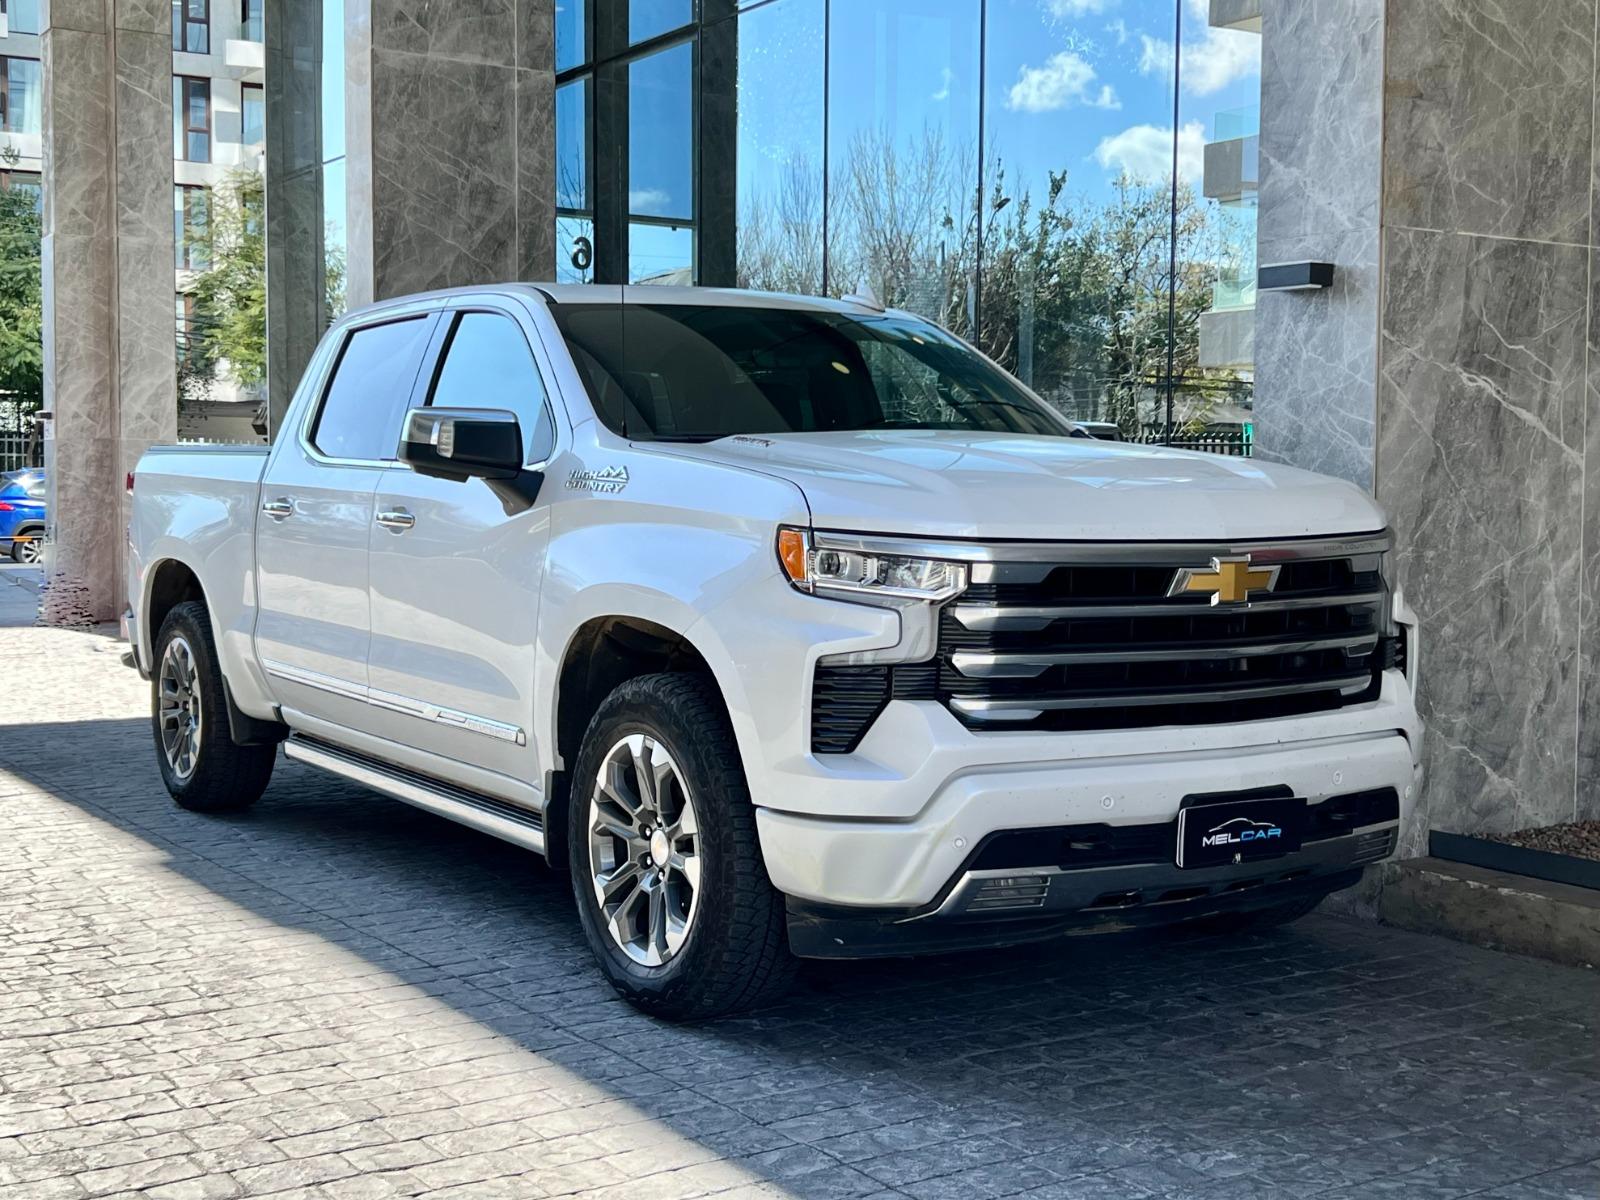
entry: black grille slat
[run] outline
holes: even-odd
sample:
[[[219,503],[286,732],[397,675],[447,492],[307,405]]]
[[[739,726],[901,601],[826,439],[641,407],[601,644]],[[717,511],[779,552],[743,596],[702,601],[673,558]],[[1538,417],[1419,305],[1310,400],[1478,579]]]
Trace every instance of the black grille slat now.
[[[1252,720],[1318,711],[1371,698],[1383,667],[1394,662],[1396,648],[1385,635],[1387,594],[1370,541],[1363,552],[1281,562],[1276,586],[1261,608],[1208,604],[1203,596],[1166,597],[1176,567],[1133,563],[999,563],[940,614],[937,695],[972,729],[1103,729]],[[1207,563],[1211,551],[1196,547],[1195,565]],[[1274,561],[1269,549],[1254,561]]]
[[[815,753],[847,753],[855,749],[877,715],[889,701],[891,690],[891,676],[888,666],[820,666],[816,669],[813,689],[811,745]]]

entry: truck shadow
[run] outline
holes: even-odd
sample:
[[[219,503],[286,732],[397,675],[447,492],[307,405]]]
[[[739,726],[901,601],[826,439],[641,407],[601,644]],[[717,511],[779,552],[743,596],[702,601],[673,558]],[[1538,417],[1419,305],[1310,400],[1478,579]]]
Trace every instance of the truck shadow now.
[[[1580,981],[1558,997],[1514,959],[1320,916],[1280,933],[1225,938],[1175,934],[1105,937],[929,960],[809,965],[788,1001],[756,1014],[690,1028],[656,1023],[620,1003],[591,966],[566,881],[526,852],[283,760],[264,800],[246,815],[207,818],[176,809],[160,784],[143,720],[0,726],[0,815],[31,849],[55,845],[67,860],[93,867],[81,885],[111,902],[153,869],[176,879],[143,928],[183,934],[185,905],[214,910],[217,900],[340,949],[505,1040],[501,1047],[566,1072],[565,1095],[610,1096],[682,1138],[795,1195],[855,1195],[947,1177],[967,1180],[950,1195],[996,1194],[1085,1172],[1125,1171],[1123,1195],[1244,1177],[1349,1184],[1352,1169],[1381,1173],[1487,1148],[1491,1124],[1514,1110],[1519,1161],[1559,1152],[1538,1139],[1570,1117],[1572,1104],[1600,1100],[1600,1065],[1572,1036],[1600,990]],[[1530,1063],[1555,1071],[1563,1087],[1534,1081]],[[527,1147],[528,1170],[542,1171],[539,1146]],[[107,885],[131,854],[133,875]]]

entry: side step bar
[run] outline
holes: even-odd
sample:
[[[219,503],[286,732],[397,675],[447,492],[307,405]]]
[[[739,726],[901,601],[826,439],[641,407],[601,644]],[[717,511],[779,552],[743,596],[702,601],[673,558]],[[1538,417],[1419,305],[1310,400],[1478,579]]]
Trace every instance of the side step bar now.
[[[479,794],[392,764],[297,733],[283,744],[285,756],[327,771],[414,806],[541,854],[546,849],[542,815],[505,801]]]

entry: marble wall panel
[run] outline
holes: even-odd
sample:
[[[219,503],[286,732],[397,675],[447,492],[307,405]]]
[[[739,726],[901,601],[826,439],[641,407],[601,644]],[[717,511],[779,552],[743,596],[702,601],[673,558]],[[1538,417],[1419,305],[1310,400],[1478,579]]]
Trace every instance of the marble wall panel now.
[[[1570,815],[1576,738],[1579,562],[1589,292],[1587,251],[1579,247],[1393,228],[1386,231],[1376,490],[1399,536],[1398,577],[1423,624],[1421,706],[1426,724],[1427,787],[1403,845],[1407,853],[1422,853],[1427,828],[1491,832],[1559,820]]]
[[[505,66],[516,65],[518,21],[516,0],[384,0],[372,6],[372,37],[375,50],[392,50],[438,58]]]
[[[40,0],[40,29],[74,30],[95,33],[103,33],[107,30],[111,4],[109,0]],[[168,18],[170,30],[170,5],[168,6]]]
[[[517,274],[516,69],[373,48],[371,60],[372,136],[372,271],[374,299],[432,288],[509,280]]]
[[[1600,820],[1600,309],[1593,286],[1600,252],[1590,248],[1591,286],[1588,334],[1587,422],[1585,431],[1581,537],[1582,572],[1580,594],[1581,651],[1579,665],[1579,702],[1573,814],[1577,819]]]
[[[105,35],[71,28],[50,28],[41,40],[44,69],[42,126],[44,145],[70,148],[71,153],[45,154],[43,168],[43,226],[46,231],[108,230],[112,220],[110,174],[114,168],[109,49]],[[166,137],[170,143],[170,123]]]
[[[1273,253],[1278,261],[1312,259],[1336,263],[1333,287],[1321,292],[1260,293],[1256,304],[1256,386],[1257,456],[1333,475],[1372,489],[1377,419],[1377,336],[1380,282],[1377,228],[1362,230],[1282,237],[1273,243],[1261,242],[1261,254]]]
[[[521,0],[516,5],[517,35],[517,66],[536,71],[554,71],[554,16],[557,0]]]
[[[172,31],[172,5],[170,0],[113,0],[114,14],[113,23],[117,30],[159,35],[165,37],[170,54]],[[217,37],[227,36],[230,7],[213,4],[213,17]]]
[[[554,76],[553,69],[518,69],[516,76],[516,217],[517,233],[516,276],[526,280],[549,280],[555,278],[555,179]]]
[[[1370,234],[1377,229],[1381,178],[1384,0],[1298,0],[1293,4],[1271,3],[1262,9],[1262,63],[1258,230],[1265,263],[1284,259],[1265,256],[1266,247],[1285,242],[1302,242],[1319,235]]]
[[[1487,4],[1479,0],[1390,0],[1387,19],[1385,223],[1414,227],[1586,244],[1588,239],[1596,9],[1594,0],[1542,0],[1537,4]]]

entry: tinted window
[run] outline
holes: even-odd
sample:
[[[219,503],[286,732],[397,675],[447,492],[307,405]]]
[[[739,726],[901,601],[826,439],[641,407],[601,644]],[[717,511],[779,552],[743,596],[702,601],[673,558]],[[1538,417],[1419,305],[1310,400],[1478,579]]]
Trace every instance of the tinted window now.
[[[432,322],[431,318],[413,318],[355,330],[346,341],[311,437],[318,451],[330,457],[363,460],[384,460],[396,458],[401,420],[407,405]]]
[[[601,417],[614,430],[634,437],[709,440],[734,434],[886,429],[947,429],[1068,436],[1072,428],[969,347],[933,325],[906,316],[856,317],[833,313],[726,306],[562,305],[552,307]]]
[[[526,340],[517,323],[503,315],[473,311],[459,317],[435,383],[430,403],[442,407],[505,409],[517,415],[531,462],[548,457],[552,444],[552,431],[545,401],[545,389]]]

